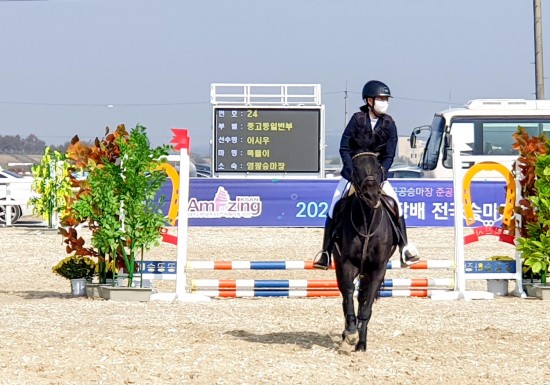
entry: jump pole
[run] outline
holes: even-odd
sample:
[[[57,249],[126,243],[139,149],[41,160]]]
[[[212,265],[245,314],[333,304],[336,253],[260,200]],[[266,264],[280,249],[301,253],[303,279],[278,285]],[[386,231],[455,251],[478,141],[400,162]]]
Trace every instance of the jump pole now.
[[[463,197],[464,195],[462,182],[465,176],[462,166],[462,161],[472,161],[475,163],[476,159],[468,156],[462,156],[458,141],[451,135],[451,142],[453,165],[453,185],[454,207],[454,221],[455,261],[456,269],[455,273],[456,277],[456,291],[443,292],[432,295],[432,299],[439,300],[452,300],[463,299],[467,300],[482,299],[494,299],[494,294],[486,291],[470,291],[466,290],[465,254],[464,245],[464,210]]]
[[[478,299],[493,299],[494,295],[492,293],[477,291],[467,291],[466,286],[464,262],[465,258],[464,246],[463,242],[464,236],[463,211],[464,213],[462,183],[464,177],[464,173],[462,167],[462,163],[461,150],[458,143],[453,136],[451,137],[453,166],[453,185],[454,207],[454,234],[455,248],[454,256],[456,268],[455,272],[456,282],[456,290],[447,292],[438,293],[431,299],[438,300]]]
[[[185,267],[187,262],[187,257],[188,215],[189,187],[189,158],[190,140],[187,129],[180,129],[172,128],[174,136],[170,142],[173,144],[174,149],[180,151],[179,184],[178,216],[177,229],[177,266],[182,267],[177,269],[176,274],[176,293],[156,293],[150,297],[155,300],[165,300],[172,301],[177,300],[181,302],[206,302],[212,299],[208,297],[200,294],[186,292],[186,288],[187,280]]]

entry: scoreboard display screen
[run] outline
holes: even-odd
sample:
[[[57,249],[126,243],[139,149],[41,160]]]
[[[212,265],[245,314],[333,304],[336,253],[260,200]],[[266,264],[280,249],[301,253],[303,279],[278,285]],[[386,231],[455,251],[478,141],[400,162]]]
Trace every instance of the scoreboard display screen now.
[[[213,147],[214,173],[320,173],[321,110],[317,108],[251,108],[215,107],[214,112],[214,140]]]

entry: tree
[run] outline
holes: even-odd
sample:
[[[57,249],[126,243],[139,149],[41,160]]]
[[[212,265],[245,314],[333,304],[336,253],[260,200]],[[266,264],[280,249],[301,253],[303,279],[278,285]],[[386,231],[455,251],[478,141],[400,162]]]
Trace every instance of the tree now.
[[[64,155],[56,151],[50,151],[49,147],[46,147],[40,164],[35,165],[31,168],[34,179],[32,185],[32,189],[39,195],[31,197],[30,202],[33,206],[33,212],[42,216],[47,220],[49,229],[54,227],[54,217],[64,212],[66,208],[66,198],[71,195],[71,186],[69,178],[68,165]]]
[[[0,154],[10,154],[33,155],[40,155],[44,153],[44,149],[47,147],[45,141],[41,140],[36,134],[31,134],[23,139],[18,135],[6,135],[4,136],[0,135]],[[70,144],[68,141],[60,145],[52,145],[48,146],[52,152],[57,151],[64,154]]]
[[[25,138],[22,142],[22,154],[26,154],[33,155],[42,154],[46,146],[45,141],[40,140],[36,135],[32,134]]]

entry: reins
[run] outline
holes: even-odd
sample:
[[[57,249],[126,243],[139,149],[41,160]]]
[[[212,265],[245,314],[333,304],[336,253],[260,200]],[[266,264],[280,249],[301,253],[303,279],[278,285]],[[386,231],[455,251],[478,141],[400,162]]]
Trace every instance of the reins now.
[[[379,216],[378,213],[381,209],[383,215],[383,210],[380,199],[374,207],[370,207],[363,197],[361,193],[361,186],[357,186],[355,189],[354,199],[352,201],[352,208],[350,214],[350,221],[354,230],[360,237],[364,238],[359,274],[362,277],[364,270],[365,256],[366,256],[370,239],[376,234],[379,227],[371,226]],[[357,203],[358,200],[362,218],[362,223],[366,228],[366,233],[364,233],[360,227],[353,220],[354,207]],[[372,156],[377,158],[378,154],[371,152],[361,152],[352,157],[353,160],[358,157],[367,156]],[[370,224],[367,220],[367,216],[364,205],[366,205],[372,209],[372,215],[370,219]]]
[[[367,252],[370,239],[377,233],[378,227],[374,227],[374,231],[370,232],[373,227],[371,224],[374,223],[377,216],[376,214],[380,211],[384,211],[378,204],[376,208],[372,208],[373,214],[369,224],[367,221],[367,217],[364,206],[366,203],[359,197],[355,197],[352,202],[352,209],[350,212],[350,221],[353,228],[359,236],[363,237],[364,239],[361,261],[359,273],[361,277],[362,276],[364,269],[365,256]],[[356,224],[353,219],[353,213],[354,211],[353,206],[359,199],[359,205],[361,209],[362,218],[362,222],[367,229],[367,233],[365,235]]]
[[[367,221],[365,210],[363,206],[365,204],[361,198],[357,195],[357,199],[353,199],[352,204],[352,209],[350,212],[350,221],[354,229],[358,235],[368,240],[371,237],[376,233],[376,228],[373,233],[369,233],[370,227]],[[357,200],[359,200],[359,204],[361,211],[363,221],[362,222],[367,228],[367,234],[362,233],[360,229],[356,224],[353,219],[353,213],[354,211],[353,207]],[[380,210],[372,208],[373,212],[375,213]],[[373,218],[374,220],[374,213]]]

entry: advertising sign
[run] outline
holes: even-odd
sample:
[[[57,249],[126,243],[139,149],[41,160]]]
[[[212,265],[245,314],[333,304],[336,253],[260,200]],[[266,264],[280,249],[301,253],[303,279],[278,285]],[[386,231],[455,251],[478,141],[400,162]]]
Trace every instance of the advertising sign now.
[[[338,180],[332,179],[299,180],[255,179],[240,180],[216,178],[191,178],[188,211],[190,226],[248,226],[271,227],[322,227],[329,209],[332,196]],[[427,179],[392,179],[391,183],[398,196],[409,227],[454,227],[454,204],[452,181]],[[475,222],[471,227],[499,225],[502,216],[499,212],[499,206],[505,202],[505,183],[496,181],[474,181],[471,187]],[[170,198],[172,188],[169,181],[160,192]]]

